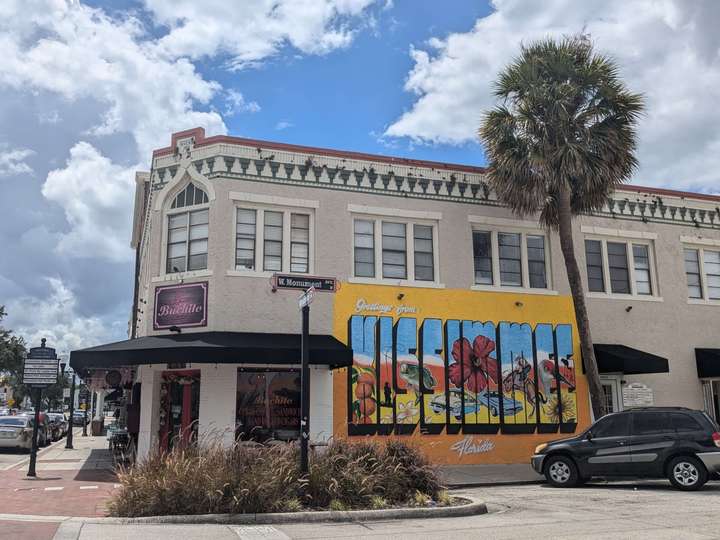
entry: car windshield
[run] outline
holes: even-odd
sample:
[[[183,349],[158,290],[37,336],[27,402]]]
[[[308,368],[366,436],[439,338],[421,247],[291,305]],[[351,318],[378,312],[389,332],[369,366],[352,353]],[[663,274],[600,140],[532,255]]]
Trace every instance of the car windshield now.
[[[23,427],[27,424],[27,420],[23,418],[11,417],[4,418],[0,418],[0,426]]]

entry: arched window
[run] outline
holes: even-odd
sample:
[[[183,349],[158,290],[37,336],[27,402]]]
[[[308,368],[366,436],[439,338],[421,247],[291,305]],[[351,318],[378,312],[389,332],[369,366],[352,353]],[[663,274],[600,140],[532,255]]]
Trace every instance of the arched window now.
[[[167,250],[166,273],[172,273],[207,269],[209,209],[205,208],[178,212],[178,209],[205,204],[209,202],[207,193],[190,182],[174,199],[168,214],[167,229]]]
[[[182,208],[184,207],[208,203],[208,197],[204,190],[196,187],[191,181],[182,192],[178,193],[171,206],[171,209]]]

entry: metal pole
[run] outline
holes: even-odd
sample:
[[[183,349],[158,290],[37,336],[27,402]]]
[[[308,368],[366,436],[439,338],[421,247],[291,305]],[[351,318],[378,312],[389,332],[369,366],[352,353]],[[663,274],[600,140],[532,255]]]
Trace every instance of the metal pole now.
[[[36,477],[36,464],[38,445],[38,435],[40,412],[41,389],[33,389],[35,404],[35,409],[33,430],[29,469],[27,475],[29,477]]]
[[[87,386],[84,393],[85,398],[83,402],[84,404],[83,413],[84,411],[83,427],[82,437],[87,437],[87,409],[88,405],[87,400],[89,389],[88,391]]]
[[[301,427],[300,450],[300,462],[301,474],[308,473],[309,422],[310,381],[309,370],[309,305],[305,305],[302,309],[301,359]]]
[[[71,392],[70,396],[69,413],[69,428],[66,439],[66,449],[73,449],[73,439],[74,417],[74,410],[75,388],[75,372],[73,371],[72,375]]]

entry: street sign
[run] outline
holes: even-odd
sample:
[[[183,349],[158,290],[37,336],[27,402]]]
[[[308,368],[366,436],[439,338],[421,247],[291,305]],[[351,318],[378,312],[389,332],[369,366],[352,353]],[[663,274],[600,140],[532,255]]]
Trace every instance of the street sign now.
[[[311,304],[314,297],[315,289],[311,287],[301,295],[298,300],[299,306],[301,309]]]
[[[54,348],[45,347],[45,341],[43,338],[41,347],[30,348],[29,352],[24,362],[23,377],[23,384],[36,388],[43,388],[57,383],[58,379],[58,358]]]
[[[292,289],[307,290],[313,287],[316,291],[327,292],[337,292],[338,288],[338,282],[336,278],[329,277],[303,276],[280,274],[274,274],[272,281],[274,289]]]

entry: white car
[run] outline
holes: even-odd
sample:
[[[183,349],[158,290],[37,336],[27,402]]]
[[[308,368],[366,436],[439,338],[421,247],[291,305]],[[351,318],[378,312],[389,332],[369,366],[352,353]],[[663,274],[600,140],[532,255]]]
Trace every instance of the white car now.
[[[32,420],[25,416],[2,416],[0,419],[0,448],[17,448],[29,451],[32,445]]]

